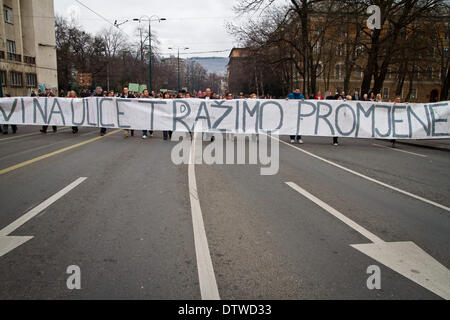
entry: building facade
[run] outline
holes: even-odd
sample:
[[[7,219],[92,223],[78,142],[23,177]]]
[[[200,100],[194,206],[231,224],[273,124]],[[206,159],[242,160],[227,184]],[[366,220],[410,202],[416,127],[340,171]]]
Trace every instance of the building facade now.
[[[57,94],[58,87],[55,30],[55,21],[53,0],[0,0],[0,5],[2,9],[2,14],[0,28],[0,67],[3,95],[20,96],[29,96],[32,91],[36,91],[40,88],[50,88]]]
[[[362,30],[351,25],[341,24],[328,26],[321,16],[312,21],[310,25],[310,36],[312,45],[311,56],[311,64],[316,72],[314,87],[308,82],[313,71],[304,68],[304,52],[300,42],[291,41],[297,44],[296,50],[280,41],[275,44],[259,47],[253,43],[248,43],[249,47],[232,49],[229,56],[228,73],[229,90],[235,93],[242,91],[247,94],[254,92],[260,95],[268,94],[281,97],[286,95],[295,88],[299,88],[307,96],[315,95],[320,91],[322,96],[333,95],[337,92],[353,95],[355,91],[360,92],[364,76],[364,69],[368,62],[368,50],[371,39],[365,34],[370,34],[370,30]],[[374,89],[376,80],[372,76],[369,92],[380,93],[384,101],[393,101],[397,95],[410,102],[423,102],[436,101],[449,95],[445,85],[448,80],[450,37],[450,22],[441,18],[436,18],[434,23],[419,23],[407,25],[391,48],[386,45],[379,55],[378,68],[383,64],[383,53],[389,50],[395,52],[387,64],[387,69],[381,88]],[[386,25],[381,33],[383,36],[391,31]],[[298,69],[308,73],[305,80]],[[298,23],[293,22],[291,26],[294,30]]]

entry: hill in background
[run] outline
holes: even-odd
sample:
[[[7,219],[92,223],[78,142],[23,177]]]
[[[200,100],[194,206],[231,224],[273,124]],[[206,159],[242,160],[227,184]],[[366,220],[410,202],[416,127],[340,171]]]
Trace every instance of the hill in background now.
[[[188,59],[189,60],[194,61],[202,65],[202,67],[206,69],[208,73],[215,73],[222,76],[225,76],[227,71],[227,66],[229,59],[230,58],[224,57],[193,57]]]

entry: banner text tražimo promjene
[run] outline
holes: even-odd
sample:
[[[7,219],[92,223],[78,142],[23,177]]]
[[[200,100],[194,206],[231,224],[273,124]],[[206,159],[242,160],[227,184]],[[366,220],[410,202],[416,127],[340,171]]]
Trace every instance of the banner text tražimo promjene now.
[[[226,100],[180,99],[127,99],[103,97],[79,98],[14,97],[0,99],[0,124],[70,126],[157,130],[194,131],[195,123],[201,120],[203,131],[215,132],[219,131],[237,133],[263,133],[270,132],[282,135],[330,136],[366,138],[412,139],[450,138],[450,110],[449,101],[428,104],[382,103],[355,101],[326,100]]]

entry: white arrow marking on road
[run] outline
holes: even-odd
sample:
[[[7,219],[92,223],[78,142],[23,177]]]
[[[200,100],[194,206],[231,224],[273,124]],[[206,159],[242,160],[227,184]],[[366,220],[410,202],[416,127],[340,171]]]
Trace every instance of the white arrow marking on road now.
[[[29,240],[33,238],[32,236],[0,236],[0,257],[1,257]]]
[[[289,186],[346,224],[359,233],[373,242],[370,244],[362,244],[350,245],[354,248],[425,288],[446,300],[450,300],[450,270],[445,267],[415,244],[412,242],[385,242],[381,239],[369,231],[305,190],[293,182],[285,182]]]
[[[52,196],[34,208],[29,211],[6,227],[0,230],[0,257],[1,257],[34,237],[31,236],[8,236],[8,235],[33,218],[48,207],[87,179],[86,177],[80,177],[69,185]]]

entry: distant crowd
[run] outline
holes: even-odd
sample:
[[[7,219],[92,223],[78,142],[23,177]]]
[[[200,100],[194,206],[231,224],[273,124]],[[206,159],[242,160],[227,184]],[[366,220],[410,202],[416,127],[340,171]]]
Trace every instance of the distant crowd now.
[[[158,93],[154,91],[149,92],[149,90],[145,89],[141,92],[130,91],[128,87],[124,87],[123,92],[118,92],[114,90],[104,90],[100,87],[97,87],[94,91],[87,89],[83,89],[78,93],[74,90],[66,92],[62,89],[59,93],[58,97],[65,97],[69,98],[74,96],[83,98],[100,96],[107,97],[121,97],[126,90],[130,98],[145,98],[168,99],[181,99],[188,98],[211,99],[220,100],[243,99],[273,99],[274,97],[270,95],[260,96],[258,97],[255,93],[245,94],[242,92],[236,95],[227,92],[223,94],[214,92],[209,88],[204,91],[200,91],[192,93],[184,90],[177,91],[171,91],[165,90]],[[49,88],[44,92],[40,89],[37,91],[32,91],[31,96],[34,97],[56,96]]]

